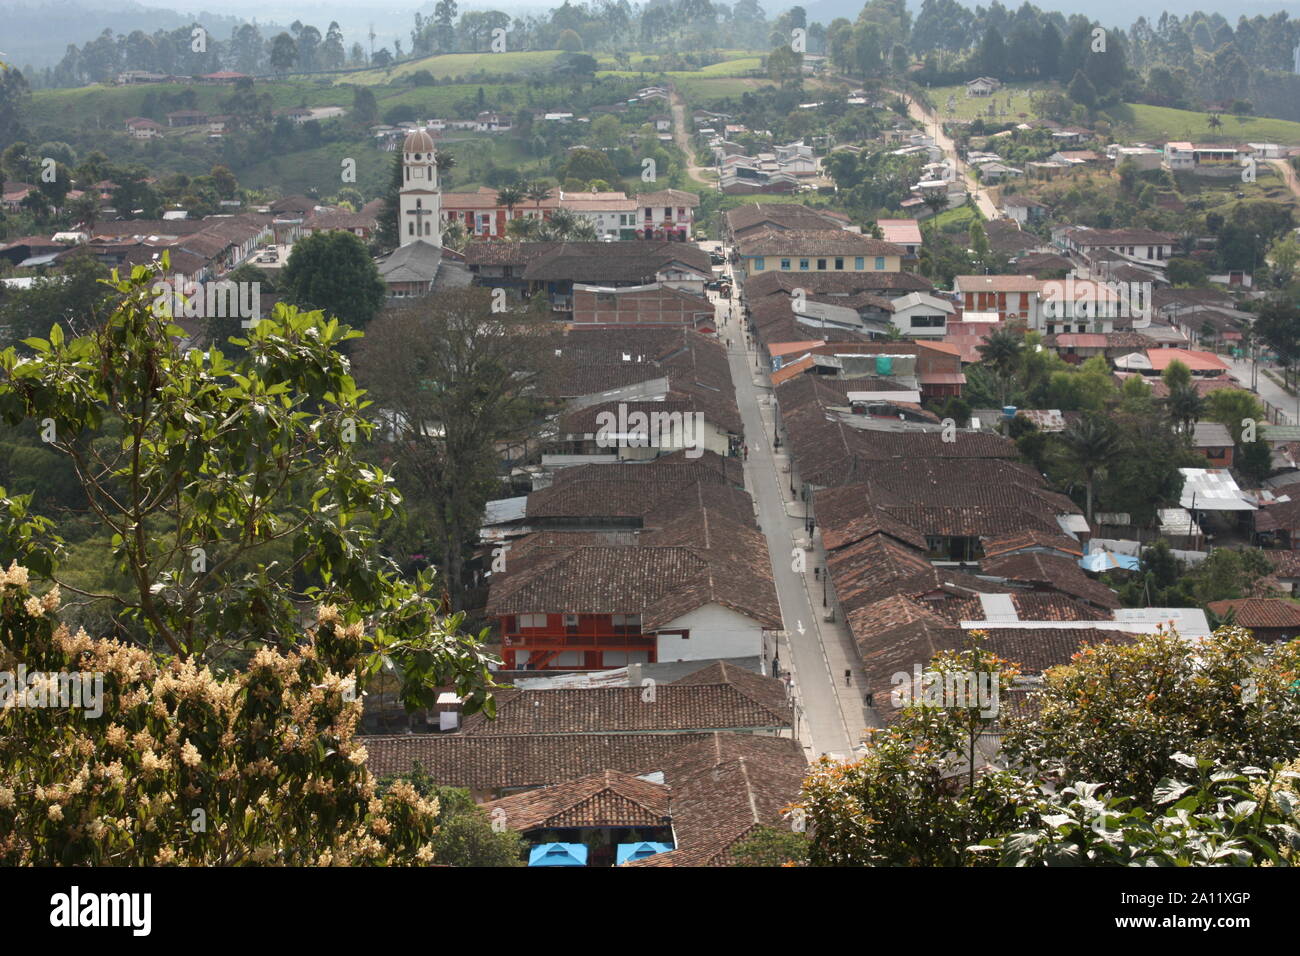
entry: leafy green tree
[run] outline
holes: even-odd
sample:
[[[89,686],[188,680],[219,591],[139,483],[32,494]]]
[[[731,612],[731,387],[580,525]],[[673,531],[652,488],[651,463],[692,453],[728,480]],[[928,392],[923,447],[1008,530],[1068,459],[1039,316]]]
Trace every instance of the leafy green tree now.
[[[106,305],[112,291],[101,282],[108,277],[108,271],[89,252],[80,252],[68,259],[60,275],[39,278],[27,289],[13,291],[0,300],[0,344],[11,345],[33,336],[46,335],[55,324],[72,334],[88,333],[97,328],[107,314]]]
[[[1097,106],[1097,91],[1091,80],[1081,71],[1076,71],[1067,88],[1067,92],[1071,100],[1091,110]]]
[[[305,309],[320,309],[354,327],[365,327],[378,313],[386,298],[386,290],[375,265],[361,239],[348,231],[334,230],[314,233],[297,241],[280,277],[281,287],[288,302]]]
[[[1240,770],[1178,752],[1171,756],[1178,776],[1163,778],[1146,800],[1134,802],[1130,797],[1109,794],[1101,784],[1077,782],[1050,792],[1043,791],[1033,805],[1022,809],[1023,822],[1016,830],[981,843],[1005,866],[1274,866],[1291,864],[1300,850],[1300,815],[1294,787],[1295,770],[1274,771],[1252,766]]]
[[[1236,466],[1241,472],[1257,481],[1262,481],[1272,473],[1272,450],[1268,443],[1262,440],[1242,444],[1241,454],[1236,460]]]
[[[1069,664],[1048,670],[1031,716],[1013,717],[1003,744],[1007,759],[1037,768],[1040,772],[1065,781],[1084,780],[1111,788],[1112,794],[1129,796],[1150,807],[1150,795],[1174,768],[1169,755],[1181,752],[1238,767],[1266,766],[1295,759],[1300,749],[1300,696],[1291,688],[1300,660],[1300,644],[1267,646],[1239,627],[1222,627],[1204,640],[1191,642],[1169,631],[1143,637],[1131,644],[1098,643],[1085,647]]]
[[[378,120],[379,113],[377,101],[373,91],[369,86],[360,85],[354,88],[353,98],[352,119],[359,124],[371,125]]]
[[[410,786],[421,797],[437,805],[435,821],[437,829],[430,843],[436,861],[441,865],[457,867],[518,867],[524,865],[525,844],[520,834],[510,829],[495,830],[486,811],[476,804],[468,790],[437,785],[418,760],[409,773],[381,779],[379,793],[384,794],[404,785]]]
[[[373,428],[361,414],[366,405],[339,347],[359,334],[334,320],[281,305],[249,331],[241,358],[231,362],[217,349],[187,351],[154,282],[167,268],[166,258],[157,271],[139,267],[112,285],[120,299],[100,330],[68,339],[56,325],[48,338],[27,340],[35,355],[21,359],[12,347],[0,353],[0,414],[11,427],[30,421],[48,433],[47,446],[74,464],[95,525],[112,540],[101,562],[113,568],[121,587],[102,593],[79,588],[59,573],[60,543],[49,526],[31,526],[20,502],[0,514],[10,549],[0,560],[19,560],[81,599],[110,608],[124,638],[201,664],[295,642],[305,605],[328,605],[354,636],[363,678],[389,661],[400,679],[402,699],[411,706],[432,706],[439,685],[457,684],[469,708],[489,707],[487,661],[476,640],[460,633],[461,616],[442,617],[430,574],[406,581],[378,550],[376,526],[392,519],[401,500],[388,473],[358,460],[354,450]]]
[[[489,289],[448,290],[438,296],[404,303],[375,321],[357,357],[358,376],[375,400],[389,413],[391,440],[380,440],[381,449],[396,460],[401,485],[409,497],[408,515],[436,553],[453,609],[462,608],[465,594],[464,557],[475,540],[487,500],[495,496],[501,459],[495,442],[524,437],[539,413],[535,391],[540,384],[546,351],[540,334],[548,321],[526,314],[492,311]]]
[[[1241,444],[1244,427],[1243,422],[1262,423],[1266,421],[1264,409],[1258,398],[1253,393],[1240,389],[1218,389],[1208,395],[1205,402],[1204,418],[1225,425],[1231,433],[1235,444]]]
[[[275,72],[283,74],[289,71],[298,61],[299,54],[297,45],[291,35],[285,32],[281,32],[272,39],[270,48],[269,61],[272,68]]]
[[[1300,307],[1280,297],[1270,299],[1259,309],[1254,326],[1255,332],[1273,351],[1284,368],[1293,371],[1300,360]]]
[[[805,833],[773,827],[761,826],[754,829],[747,837],[732,848],[733,866],[744,867],[806,866],[809,850],[809,838]]]

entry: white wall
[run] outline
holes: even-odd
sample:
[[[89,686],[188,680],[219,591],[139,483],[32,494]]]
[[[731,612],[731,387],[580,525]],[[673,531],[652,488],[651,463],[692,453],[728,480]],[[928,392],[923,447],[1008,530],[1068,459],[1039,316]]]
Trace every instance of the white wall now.
[[[657,644],[658,661],[663,662],[753,656],[760,656],[762,652],[762,628],[758,623],[720,604],[709,604],[698,608],[663,626],[661,630],[690,630],[690,639],[660,635]]]

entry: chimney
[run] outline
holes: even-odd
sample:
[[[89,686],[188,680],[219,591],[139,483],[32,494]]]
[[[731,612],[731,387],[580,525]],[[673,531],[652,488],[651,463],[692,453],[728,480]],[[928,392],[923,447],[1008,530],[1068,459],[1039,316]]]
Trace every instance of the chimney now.
[[[436,703],[436,708],[440,732],[454,732],[460,729],[463,699],[451,692],[444,692],[439,694]]]

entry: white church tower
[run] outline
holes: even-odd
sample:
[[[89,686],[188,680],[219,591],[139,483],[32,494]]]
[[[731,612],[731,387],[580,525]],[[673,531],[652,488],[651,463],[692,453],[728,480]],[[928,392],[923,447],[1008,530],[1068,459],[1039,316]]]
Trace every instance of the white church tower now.
[[[403,180],[399,196],[401,246],[423,241],[441,249],[441,201],[433,139],[425,129],[417,129],[406,135],[403,146]]]

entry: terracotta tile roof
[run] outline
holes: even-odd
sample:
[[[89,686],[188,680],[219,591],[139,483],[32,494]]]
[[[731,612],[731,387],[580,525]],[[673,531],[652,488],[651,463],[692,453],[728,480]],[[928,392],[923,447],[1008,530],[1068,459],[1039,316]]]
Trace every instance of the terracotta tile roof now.
[[[1174,234],[1139,228],[1127,229],[1099,229],[1077,228],[1064,231],[1065,237],[1079,246],[1126,245],[1170,245],[1177,242],[1178,237]]]
[[[899,714],[891,699],[892,694],[902,681],[895,681],[895,675],[906,675],[909,682],[917,665],[924,670],[940,651],[965,649],[971,641],[970,633],[954,627],[943,629],[932,626],[926,628],[902,628],[895,639],[871,648],[863,653],[867,684],[875,711],[885,722],[892,722]],[[1019,666],[1023,675],[1037,674],[1051,667],[1067,664],[1084,645],[1108,642],[1132,643],[1136,636],[1125,632],[1085,628],[991,628],[986,630],[983,648]],[[1005,689],[1000,689],[999,698],[1006,697]]]
[[[477,241],[468,243],[463,250],[467,266],[472,267],[487,265],[509,265],[522,266],[563,244],[555,241],[541,242]]]
[[[672,189],[666,189],[653,192],[637,194],[635,198],[635,206],[676,206],[693,208],[700,205],[700,197],[694,192]]]
[[[350,230],[360,228],[376,229],[383,205],[383,200],[373,200],[355,212],[345,210],[317,212],[303,223],[306,228],[322,230],[337,229]]]
[[[954,289],[961,293],[972,292],[1025,292],[1042,293],[1043,282],[1031,276],[1015,275],[966,275],[954,277]]]
[[[907,254],[903,247],[867,236],[837,228],[818,230],[784,230],[770,229],[753,232],[737,239],[736,250],[742,256],[871,256],[886,256],[901,257]]]
[[[1019,590],[1007,593],[1020,620],[1035,621],[1110,620],[1109,614],[1096,607],[1059,593]],[[986,612],[978,596],[955,596],[950,599],[935,603],[934,610],[953,624],[963,621],[982,621],[986,619]]]
[[[889,500],[885,495],[864,485],[855,484],[818,490],[814,494],[813,511],[822,528],[823,544],[827,549],[832,550],[874,534],[885,534],[904,544],[920,549],[927,547],[924,534],[896,519],[882,508],[870,506],[869,501]]]
[[[982,542],[985,557],[990,558],[1025,550],[1046,548],[1079,558],[1083,556],[1083,545],[1078,541],[1061,534],[1055,534],[1034,530],[1026,530],[1007,534],[996,534],[985,537]]]
[[[769,229],[838,229],[843,225],[840,221],[821,212],[800,204],[788,203],[753,203],[742,205],[725,213],[728,228],[736,237]]]
[[[635,479],[642,475],[653,480],[688,483],[696,480],[744,488],[743,463],[738,458],[726,458],[706,449],[694,458],[687,457],[683,450],[642,462],[629,461],[616,464],[587,464],[556,469],[552,477],[552,485],[575,480],[599,480],[629,476]]]
[[[368,752],[368,768],[379,777],[411,772],[417,761],[440,785],[485,790],[547,786],[609,769],[635,774],[658,770],[669,754],[681,748],[710,739],[711,733],[585,733],[565,735],[513,735],[415,734],[358,737]]]
[[[532,735],[537,736],[587,734],[713,731],[745,731],[790,727],[793,716],[781,682],[732,667],[720,672],[715,668],[692,683],[683,681],[656,685],[651,700],[647,700],[646,688],[640,686],[572,688],[537,690],[497,690],[497,716],[493,720],[479,714],[464,719],[463,733],[468,736]],[[741,680],[741,673],[752,681]]]
[[[988,628],[984,648],[1019,665],[1023,674],[1040,673],[1049,668],[1069,663],[1072,657],[1086,644],[1114,643],[1134,643],[1140,636],[1129,632],[1099,628],[1053,628]]]
[[[523,277],[530,281],[617,282],[653,282],[658,274],[676,263],[707,277],[712,277],[712,267],[708,254],[695,244],[675,241],[643,241],[620,242],[564,242],[528,260]]]
[[[943,632],[954,628],[952,623],[917,600],[901,595],[892,595],[857,607],[847,613],[846,618],[852,636],[864,662],[878,662],[877,649],[898,645],[900,642],[930,644]]]
[[[1274,567],[1274,574],[1281,578],[1300,578],[1300,551],[1290,550],[1270,549],[1262,552]]]
[[[847,296],[868,293],[894,291],[901,293],[917,291],[931,291],[934,287],[930,280],[909,272],[783,272],[770,270],[744,279],[744,293],[752,308],[757,301],[776,293],[784,293],[787,297],[796,289],[803,289],[809,296],[838,294]]]
[[[543,828],[608,827],[654,828],[663,826],[669,815],[669,787],[643,780],[629,774],[608,770],[569,781],[517,794],[481,804],[482,809],[511,829],[522,833]]]
[[[752,524],[752,507],[748,525],[711,508],[672,508],[676,517],[663,517],[633,545],[550,546],[521,541],[511,548],[506,574],[494,576],[487,606],[489,616],[522,613],[642,614],[642,627],[648,631],[667,625],[695,608],[717,603],[771,629],[782,626],[764,538]],[[696,482],[694,489],[713,488],[750,500],[741,491]],[[627,490],[644,496],[648,486],[630,482]],[[576,482],[567,484],[584,491],[593,482]]]
[[[801,749],[793,739],[755,735],[716,734],[673,751],[662,763],[665,782],[671,787],[670,812],[678,847],[673,851],[645,858],[630,866],[729,866],[733,861],[731,850],[757,827],[781,825],[784,810],[797,799],[808,768]]]
[[[1074,559],[1043,553],[1022,552],[981,561],[981,573],[1050,588],[1105,608],[1118,608],[1120,603],[1114,592],[1103,584],[1088,577]]]
[[[651,473],[645,476],[621,468],[611,469],[609,478],[576,479],[562,482],[528,495],[526,514],[530,519],[583,518],[597,519],[640,518],[642,527],[654,527],[685,510],[711,508],[739,522],[752,523],[752,501],[744,491],[712,482],[697,479],[685,482]]]
[[[1221,618],[1226,617],[1232,611],[1234,623],[1245,628],[1275,628],[1300,629],[1300,606],[1291,601],[1280,598],[1245,598],[1212,602],[1206,606]]]

